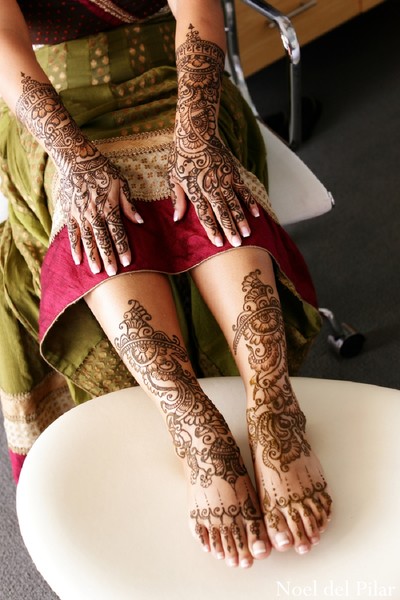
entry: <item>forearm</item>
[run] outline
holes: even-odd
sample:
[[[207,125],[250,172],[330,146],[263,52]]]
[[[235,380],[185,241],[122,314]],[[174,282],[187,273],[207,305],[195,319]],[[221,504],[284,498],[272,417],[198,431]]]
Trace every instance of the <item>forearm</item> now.
[[[37,81],[49,83],[47,76],[37,61],[35,54],[32,48],[29,32],[22,14],[15,0],[1,0],[0,7],[0,94],[11,110],[15,112],[15,108],[18,100],[22,92],[22,80],[21,73],[25,73]]]
[[[93,145],[83,136],[73,119],[63,105],[62,101],[38,62],[32,48],[28,30],[17,3],[12,0],[2,0],[0,10],[0,93],[4,100],[19,119],[51,156],[59,169],[65,174],[78,162],[94,157],[97,152]]]
[[[220,0],[169,0],[169,4],[176,20],[176,48],[186,41],[186,37],[191,24],[199,33],[200,37],[204,40],[215,43],[224,53],[226,48],[225,32],[224,27],[224,19],[222,7]]]

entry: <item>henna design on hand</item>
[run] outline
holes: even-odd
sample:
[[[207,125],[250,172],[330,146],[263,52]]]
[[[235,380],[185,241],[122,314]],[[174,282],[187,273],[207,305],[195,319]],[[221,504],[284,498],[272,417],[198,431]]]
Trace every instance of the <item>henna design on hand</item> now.
[[[103,260],[112,263],[114,242],[118,254],[122,255],[129,250],[127,237],[124,230],[119,209],[120,188],[129,200],[129,186],[119,172],[82,133],[75,122],[71,117],[51,84],[40,82],[22,74],[22,93],[16,105],[16,115],[52,157],[61,175],[59,197],[62,209],[66,218],[70,242],[75,258],[79,256],[79,242],[81,236],[87,251],[89,261],[95,262],[98,248]],[[132,203],[132,214],[136,212]]]
[[[239,163],[218,137],[218,111],[222,78],[224,67],[224,52],[214,43],[201,39],[198,32],[190,25],[187,41],[177,48],[178,96],[175,130],[175,143],[169,159],[169,173],[171,182],[180,184],[195,208],[200,221],[211,239],[220,235],[214,215],[226,234],[233,236],[237,234],[236,226],[246,219],[237,197],[242,198],[245,204],[250,207],[255,206],[255,201],[239,175]]]
[[[116,349],[129,368],[140,375],[143,382],[152,395],[160,398],[160,405],[165,417],[178,456],[185,460],[190,469],[193,485],[198,479],[202,487],[207,488],[212,482],[213,478],[220,477],[233,487],[239,477],[247,473],[238,448],[223,417],[204,393],[196,379],[189,369],[190,365],[187,353],[176,336],[169,337],[164,332],[154,330],[150,323],[151,317],[139,302],[133,299],[128,302],[131,307],[124,315],[124,319],[118,327],[123,333],[114,342]]]
[[[233,345],[234,353],[236,353],[241,339],[244,338],[249,352],[249,363],[254,373],[251,383],[254,387],[252,404],[247,410],[247,421],[251,448],[254,456],[256,449],[261,445],[263,449],[262,458],[265,465],[278,473],[287,472],[290,464],[302,455],[309,455],[310,447],[305,438],[305,428],[306,420],[293,394],[287,372],[285,336],[284,325],[279,301],[271,286],[262,283],[259,277],[261,271],[257,270],[245,277],[242,286],[245,296],[243,310],[238,317],[237,322],[232,328],[235,333]]]

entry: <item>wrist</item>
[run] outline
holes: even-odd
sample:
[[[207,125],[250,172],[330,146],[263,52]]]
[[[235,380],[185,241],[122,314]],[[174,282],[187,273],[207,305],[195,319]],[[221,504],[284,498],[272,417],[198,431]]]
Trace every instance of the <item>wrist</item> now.
[[[63,104],[61,99],[54,88],[50,83],[37,81],[28,76],[22,74],[22,93],[16,104],[16,115],[52,158],[58,170],[65,176],[79,164],[99,159],[100,153],[94,145],[81,131]]]

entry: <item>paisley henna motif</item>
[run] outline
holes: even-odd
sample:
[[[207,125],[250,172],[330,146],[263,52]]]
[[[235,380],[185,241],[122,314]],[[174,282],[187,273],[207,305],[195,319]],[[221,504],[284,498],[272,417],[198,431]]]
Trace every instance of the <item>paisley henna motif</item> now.
[[[293,394],[287,373],[284,326],[279,301],[275,295],[271,286],[265,284],[259,279],[260,271],[256,270],[245,277],[242,288],[245,293],[243,309],[233,327],[235,334],[233,346],[235,354],[243,337],[249,352],[249,363],[254,373],[251,383],[253,387],[253,402],[247,410],[247,420],[250,442],[253,454],[260,445],[263,449],[262,458],[264,464],[279,473],[289,471],[289,464],[304,454],[309,455],[310,447],[304,436],[306,420]]]
[[[128,367],[139,373],[148,390],[155,396],[160,398],[160,404],[178,456],[185,460],[191,471],[191,483],[199,481],[202,487],[208,487],[217,476],[234,486],[239,476],[247,474],[237,446],[224,419],[207,397],[189,369],[190,365],[187,354],[176,336],[169,337],[161,331],[154,330],[150,323],[151,317],[140,303],[135,300],[130,300],[130,309],[124,314],[124,318],[119,327],[123,333],[114,342],[116,348]]]

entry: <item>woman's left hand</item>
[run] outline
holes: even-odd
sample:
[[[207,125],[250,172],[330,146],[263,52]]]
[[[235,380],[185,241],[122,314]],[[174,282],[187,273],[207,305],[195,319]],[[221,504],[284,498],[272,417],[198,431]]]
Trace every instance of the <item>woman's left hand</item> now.
[[[174,147],[169,160],[169,175],[175,210],[174,219],[179,221],[186,209],[186,196],[192,203],[210,241],[219,247],[224,244],[221,230],[232,246],[241,246],[241,238],[250,236],[250,228],[242,208],[241,201],[249,209],[254,216],[258,216],[259,212],[256,202],[251,193],[240,177],[239,164],[228,149],[216,135],[207,135],[208,131],[197,132],[191,131],[188,123],[183,122],[177,117],[175,132]],[[207,119],[203,118],[203,123],[207,124]]]

